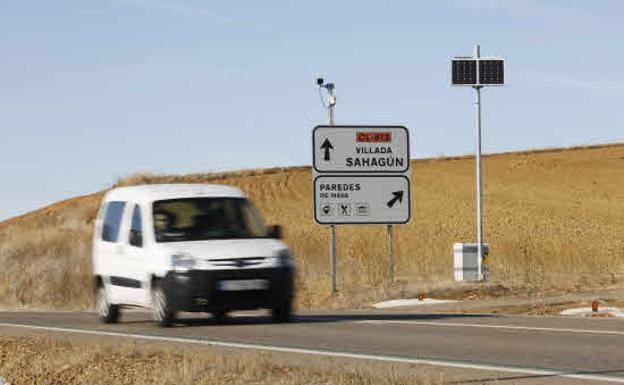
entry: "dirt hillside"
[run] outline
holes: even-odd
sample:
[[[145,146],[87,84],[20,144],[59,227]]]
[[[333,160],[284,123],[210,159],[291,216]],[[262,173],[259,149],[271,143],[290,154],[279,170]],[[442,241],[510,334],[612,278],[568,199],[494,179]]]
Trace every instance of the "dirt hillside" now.
[[[491,247],[491,283],[499,287],[538,290],[578,291],[586,288],[618,283],[624,276],[624,243],[621,234],[624,227],[624,144],[581,148],[488,155],[484,160],[484,234]],[[395,227],[397,274],[401,284],[389,285],[385,282],[385,226],[339,226],[337,243],[340,296],[330,299],[327,294],[327,229],[313,223],[311,173],[308,167],[244,171],[235,173],[173,176],[135,175],[120,181],[119,185],[173,182],[229,184],[239,186],[248,194],[269,222],[283,224],[286,241],[295,251],[300,269],[298,302],[300,307],[360,306],[378,298],[400,295],[406,284],[428,288],[452,284],[452,246],[453,242],[474,241],[474,159],[465,157],[421,160],[412,162],[412,220],[410,224]],[[76,308],[91,306],[90,275],[90,241],[93,221],[102,192],[64,201],[25,215],[0,223],[0,301],[6,305]]]

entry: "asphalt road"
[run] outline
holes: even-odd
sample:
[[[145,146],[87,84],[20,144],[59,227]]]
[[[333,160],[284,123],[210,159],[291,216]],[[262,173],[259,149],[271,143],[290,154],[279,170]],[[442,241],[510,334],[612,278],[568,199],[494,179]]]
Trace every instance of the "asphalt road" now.
[[[301,313],[291,324],[274,324],[266,317],[257,314],[233,316],[226,324],[217,324],[210,318],[190,314],[174,327],[165,329],[154,326],[145,312],[129,312],[124,314],[120,323],[112,325],[99,324],[91,312],[50,312],[6,311],[0,312],[0,329],[23,330],[36,330],[48,333],[64,333],[219,346],[240,349],[263,350],[302,356],[324,356],[353,360],[368,360],[386,363],[417,364],[465,371],[476,381],[483,379],[484,373],[496,373],[496,377],[534,382],[538,379],[552,379],[562,383],[575,381],[579,383],[604,382],[624,383],[624,321],[617,319],[593,319],[550,317],[506,316],[478,314],[454,314],[387,311],[366,311]]]

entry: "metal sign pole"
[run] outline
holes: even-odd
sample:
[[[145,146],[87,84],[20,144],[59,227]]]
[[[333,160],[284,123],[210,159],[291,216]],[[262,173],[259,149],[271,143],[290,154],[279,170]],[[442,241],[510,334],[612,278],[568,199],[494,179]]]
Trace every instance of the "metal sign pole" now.
[[[329,251],[330,257],[331,293],[334,294],[337,292],[336,275],[336,255],[335,250],[336,238],[336,234],[335,225],[331,223],[330,228]],[[326,86],[328,91],[329,119],[329,125],[332,126],[334,125],[334,107],[336,101],[334,95],[334,85],[330,83]]]
[[[393,243],[393,227],[390,223],[387,227],[387,238],[388,246],[387,244],[388,252],[388,280],[393,283],[394,279],[394,266]]]
[[[482,178],[481,155],[481,101],[480,94],[481,86],[477,85],[473,87],[476,91],[475,98],[475,108],[476,116],[475,120],[476,128],[476,191],[477,221],[477,253],[478,280],[484,280],[483,267],[483,253],[482,246],[483,242],[482,231]],[[479,60],[480,54],[480,46],[475,44],[475,58]],[[477,66],[477,79],[479,79],[479,66]]]
[[[331,285],[331,293],[334,294],[337,292],[336,285],[336,259],[335,250],[336,236],[335,225],[331,224],[330,227],[330,238],[329,243],[330,263]]]

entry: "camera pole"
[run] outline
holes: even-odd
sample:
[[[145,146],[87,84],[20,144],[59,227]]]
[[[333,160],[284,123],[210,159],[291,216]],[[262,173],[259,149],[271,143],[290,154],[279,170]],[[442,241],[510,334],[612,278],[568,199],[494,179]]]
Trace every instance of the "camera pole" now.
[[[336,255],[335,250],[336,238],[336,234],[335,225],[331,223],[330,228],[330,243],[329,247],[330,261],[330,269],[331,289],[331,293],[334,294],[337,292],[336,283]],[[329,83],[324,86],[328,91],[328,101],[329,121],[329,125],[332,126],[334,125],[334,108],[336,101],[334,94],[334,83]]]
[[[328,107],[329,119],[329,126],[334,126],[334,109],[336,101],[334,94],[335,85],[332,83],[325,83],[323,78],[317,78],[317,84],[319,88],[319,94],[323,107]],[[336,240],[336,230],[334,224],[329,224],[329,247],[330,277],[331,293],[332,295],[337,292],[336,285],[336,252],[335,248]],[[328,93],[327,100],[327,105],[325,105],[322,93],[322,88],[326,88]]]

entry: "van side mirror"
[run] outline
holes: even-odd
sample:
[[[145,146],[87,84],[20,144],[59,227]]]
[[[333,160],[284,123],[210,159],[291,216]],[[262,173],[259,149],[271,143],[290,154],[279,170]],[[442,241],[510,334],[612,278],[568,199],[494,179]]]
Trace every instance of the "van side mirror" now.
[[[282,237],[282,229],[281,225],[273,225],[268,227],[268,233],[269,237],[276,239],[281,239]]]

